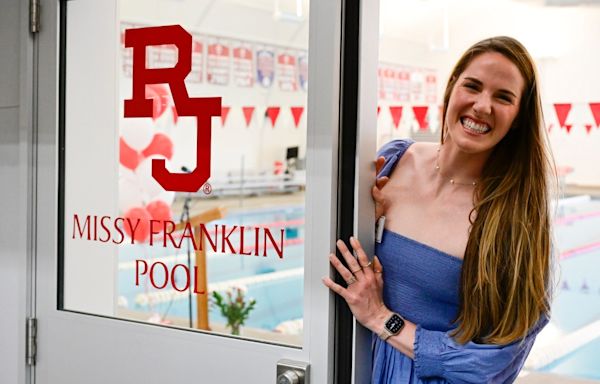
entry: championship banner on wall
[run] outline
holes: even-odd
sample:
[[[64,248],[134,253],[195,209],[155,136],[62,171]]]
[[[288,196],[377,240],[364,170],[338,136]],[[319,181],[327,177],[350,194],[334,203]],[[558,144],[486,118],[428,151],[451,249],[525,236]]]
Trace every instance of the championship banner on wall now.
[[[192,68],[191,73],[187,76],[186,81],[193,83],[201,83],[203,78],[204,44],[204,39],[201,35],[193,34],[192,53]]]
[[[268,88],[272,85],[274,78],[275,57],[275,53],[273,49],[269,47],[263,46],[259,46],[256,50],[256,58],[257,64],[256,69],[257,77],[257,82],[263,87]]]
[[[413,69],[411,73],[410,88],[411,103],[420,104],[425,103],[425,96],[424,92],[425,84],[425,77],[423,71],[420,69]]]
[[[297,79],[296,66],[296,56],[291,54],[288,50],[283,52],[279,52],[277,58],[277,76],[280,90],[285,91],[296,91],[298,87],[296,79]]]
[[[396,79],[396,86],[398,94],[398,101],[403,102],[410,102],[410,69],[406,67],[400,67],[397,72]]]
[[[149,63],[148,68],[172,68],[176,65],[178,53],[177,48],[173,45],[161,45],[159,46],[152,46],[148,47],[148,57]]]
[[[396,70],[387,66],[381,66],[378,70],[378,78],[379,98],[385,100],[398,99],[396,88]]]
[[[127,77],[132,77],[133,56],[133,52],[131,48],[126,48],[124,43],[125,29],[133,29],[141,27],[138,24],[122,22],[120,25],[120,34],[121,56],[121,63],[122,73]]]
[[[433,104],[437,103],[437,75],[434,70],[429,70],[425,72],[425,101],[429,104]]]
[[[308,59],[307,52],[303,51],[298,56],[298,79],[299,85],[302,90],[306,92],[308,88]]]
[[[239,41],[235,41],[232,43],[233,49],[232,70],[233,84],[240,87],[251,87],[254,85],[253,66],[253,53],[251,44]]]
[[[230,69],[230,48],[227,41],[223,39],[211,38],[208,43],[207,62],[207,81],[209,84],[222,85],[229,85]]]

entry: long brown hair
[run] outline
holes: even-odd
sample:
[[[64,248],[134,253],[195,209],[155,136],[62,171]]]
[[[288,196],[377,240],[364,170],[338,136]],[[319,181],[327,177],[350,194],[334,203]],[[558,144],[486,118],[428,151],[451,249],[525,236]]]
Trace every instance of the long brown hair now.
[[[549,202],[551,173],[554,168],[546,139],[536,71],[533,61],[526,49],[516,39],[500,36],[477,42],[465,52],[452,71],[445,91],[442,119],[442,144],[446,133],[446,115],[450,96],[457,79],[475,57],[486,52],[498,52],[516,65],[524,79],[525,84],[517,115],[509,132],[494,148],[484,167],[480,180],[475,188],[474,207],[471,216],[471,226],[463,263],[460,290],[460,307],[453,336],[460,343],[471,341],[499,344],[504,344],[522,339],[543,314],[549,314],[552,275],[551,242]]]

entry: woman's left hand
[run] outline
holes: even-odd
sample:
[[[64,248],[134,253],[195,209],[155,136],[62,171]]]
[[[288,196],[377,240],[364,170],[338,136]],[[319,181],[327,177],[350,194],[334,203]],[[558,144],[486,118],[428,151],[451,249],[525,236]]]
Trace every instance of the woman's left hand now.
[[[322,279],[324,284],[336,293],[343,297],[348,304],[353,314],[359,323],[372,331],[376,331],[377,324],[373,324],[374,320],[380,318],[381,314],[389,311],[385,306],[382,296],[383,283],[382,274],[382,266],[377,257],[373,256],[373,261],[369,262],[368,258],[357,239],[351,236],[350,243],[356,253],[357,257],[356,259],[342,240],[338,240],[336,244],[347,264],[348,268],[344,266],[335,254],[330,254],[329,259],[331,263],[347,283],[346,289],[333,281],[328,276]]]

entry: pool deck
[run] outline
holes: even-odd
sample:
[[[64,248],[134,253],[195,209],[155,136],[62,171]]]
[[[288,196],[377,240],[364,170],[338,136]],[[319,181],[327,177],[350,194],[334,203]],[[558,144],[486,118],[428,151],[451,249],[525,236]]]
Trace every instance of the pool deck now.
[[[231,196],[214,198],[193,198],[190,207],[190,215],[193,216],[206,210],[214,208],[218,206],[223,207],[228,211],[235,211],[247,209],[267,209],[280,206],[293,205],[303,205],[305,202],[305,191],[285,193],[245,197],[241,199],[235,196]],[[181,195],[177,195],[172,207],[174,213],[174,217],[179,217],[183,203],[183,199]]]
[[[600,381],[593,380],[579,379],[574,378],[555,374],[539,373],[535,372],[525,372],[514,382],[517,384],[596,384],[600,383]]]
[[[240,336],[232,336],[229,329],[220,323],[210,322],[210,331],[192,329],[199,332],[207,332],[224,335],[230,337],[239,337],[245,339],[276,344],[295,347],[301,347],[303,342],[303,338],[302,334],[286,334],[260,329],[242,326]],[[149,315],[147,312],[139,311],[123,308],[118,308],[116,315],[117,318],[149,323],[158,324],[157,322],[148,320]],[[167,316],[168,323],[162,323],[163,326],[189,330],[188,319],[175,316]]]

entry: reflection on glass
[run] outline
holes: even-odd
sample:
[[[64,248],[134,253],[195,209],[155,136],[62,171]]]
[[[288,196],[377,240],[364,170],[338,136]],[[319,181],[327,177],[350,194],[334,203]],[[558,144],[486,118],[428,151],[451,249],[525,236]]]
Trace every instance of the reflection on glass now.
[[[476,41],[496,35],[508,35],[521,41],[533,55],[540,74],[544,116],[553,153],[558,170],[561,195],[557,205],[554,223],[555,245],[559,255],[559,272],[551,322],[538,337],[525,367],[529,375],[519,379],[524,383],[536,381],[540,372],[599,379],[600,370],[595,362],[600,346],[600,267],[600,175],[597,171],[600,142],[600,79],[595,74],[600,63],[600,56],[589,51],[598,45],[594,37],[600,32],[600,7],[563,2],[509,1],[479,2],[464,0],[454,2],[436,1],[404,1],[382,0],[380,10],[380,47],[378,81],[379,92],[377,130],[378,147],[395,138],[411,138],[416,141],[439,142],[442,95],[452,66],[464,50]]]
[[[175,2],[166,0],[144,1],[119,1],[117,25],[120,35],[117,59],[118,107],[111,112],[119,123],[112,131],[114,173],[96,178],[98,184],[112,190],[112,198],[99,205],[95,185],[77,185],[77,170],[88,160],[66,149],[64,309],[204,330],[291,345],[302,345],[303,313],[306,122],[308,59],[308,0],[289,8],[287,2],[221,1]],[[137,98],[133,91],[140,58],[133,52],[131,31],[179,24],[191,37],[191,67],[184,84],[188,98],[220,97],[220,107],[211,120],[210,137],[197,128],[197,118],[184,111],[184,98],[163,82],[145,84],[145,98],[152,101],[152,109],[143,117],[126,117],[125,101]],[[184,176],[203,166],[210,170],[210,177],[197,191],[173,190],[158,181],[156,160],[163,160],[168,172]],[[183,51],[175,42],[145,47],[144,69],[170,71],[182,60]],[[86,254],[104,257],[104,268],[94,268],[111,290],[86,285],[74,278],[84,270],[77,263],[93,264],[95,259],[80,260]],[[75,188],[88,189],[91,197],[83,202],[70,199]],[[67,120],[66,133],[68,146],[75,146],[78,138]],[[105,301],[103,308],[84,302]],[[197,153],[210,153],[209,166],[203,156]],[[89,152],[105,151],[100,145]],[[85,301],[76,299],[79,294],[87,296]]]

